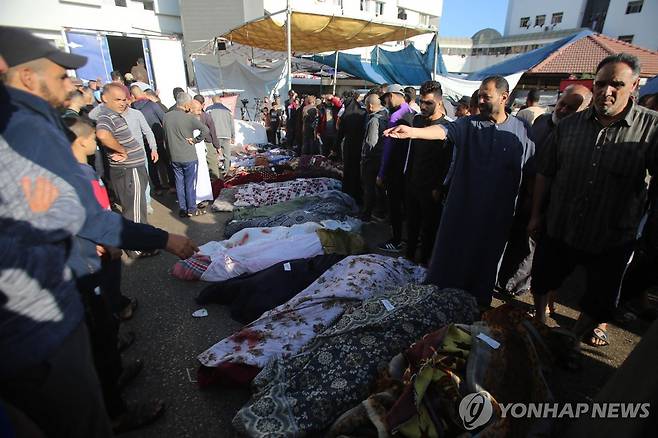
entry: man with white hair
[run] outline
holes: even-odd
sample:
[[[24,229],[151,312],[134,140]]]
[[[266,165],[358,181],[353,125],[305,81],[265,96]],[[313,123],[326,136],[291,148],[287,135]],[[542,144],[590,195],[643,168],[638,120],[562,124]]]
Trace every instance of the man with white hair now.
[[[197,118],[190,114],[190,110],[192,98],[188,93],[182,92],[176,95],[176,107],[164,115],[164,125],[165,139],[169,149],[175,178],[180,217],[191,217],[205,213],[197,208],[195,191],[198,161],[195,144],[203,140],[209,133],[208,127]],[[199,130],[200,134],[194,137],[193,130]]]

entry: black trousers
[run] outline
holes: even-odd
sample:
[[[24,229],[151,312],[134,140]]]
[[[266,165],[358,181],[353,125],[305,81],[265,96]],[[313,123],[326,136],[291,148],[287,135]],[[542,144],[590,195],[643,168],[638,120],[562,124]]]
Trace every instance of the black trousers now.
[[[441,203],[437,201],[433,198],[431,189],[420,189],[407,184],[405,201],[406,215],[407,245],[406,254],[408,258],[415,260],[419,238],[421,245],[421,256],[418,262],[426,265],[431,257],[443,207]]]
[[[621,285],[633,251],[634,242],[632,242],[609,248],[597,254],[588,253],[574,248],[562,241],[545,235],[538,242],[533,263],[531,284],[533,293],[543,295],[560,287],[565,279],[570,275],[577,266],[581,265],[585,268],[587,277],[587,286],[580,303],[581,311],[598,323],[608,322],[612,320],[618,303]]]
[[[392,231],[392,238],[395,243],[400,243],[402,239],[403,208],[405,192],[405,185],[403,173],[394,173],[392,172],[385,177],[385,188],[389,210],[389,219]]]
[[[376,184],[377,173],[379,172],[380,160],[370,158],[366,158],[361,164],[361,180],[363,196],[363,214],[366,218],[370,218],[377,205],[377,196],[378,188]]]
[[[103,438],[112,436],[111,424],[105,409],[101,388],[93,363],[86,323],[81,323],[44,362],[23,370],[17,375],[6,381],[0,381],[0,396],[29,416],[48,437],[88,438],[90,437]]]
[[[117,166],[110,168],[110,174],[113,187],[122,208],[122,214],[125,218],[138,223],[147,223],[147,214],[146,189],[148,182],[148,175],[145,166],[130,168],[126,168]]]
[[[78,285],[85,308],[85,319],[89,332],[91,344],[91,349],[95,367],[100,381],[105,404],[109,418],[115,418],[127,409],[117,384],[118,379],[123,371],[122,361],[118,348],[118,339],[119,321],[112,313],[106,296],[103,295],[100,285],[102,278],[99,272],[78,281]]]
[[[513,295],[519,295],[526,292],[530,289],[531,281],[531,272],[536,245],[535,241],[527,235],[527,220],[517,219],[511,228],[510,235],[497,275],[496,289],[506,292]]]

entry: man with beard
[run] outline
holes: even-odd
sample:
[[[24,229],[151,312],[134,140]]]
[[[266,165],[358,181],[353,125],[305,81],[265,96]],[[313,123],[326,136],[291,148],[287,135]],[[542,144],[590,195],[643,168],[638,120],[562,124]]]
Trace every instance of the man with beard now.
[[[534,155],[534,143],[529,137],[524,123],[512,116],[506,115],[505,106],[509,97],[509,85],[501,75],[485,78],[479,89],[479,115],[462,118],[445,126],[438,124],[423,128],[403,126],[398,126],[387,131],[388,135],[397,138],[414,138],[430,140],[450,140],[454,146],[455,157],[447,178],[450,186],[425,282],[442,288],[451,287],[463,289],[471,293],[483,308],[490,305],[499,260],[502,255],[512,222],[516,201],[524,170],[528,162]]]
[[[542,228],[542,210],[546,197],[547,179],[551,180],[546,219],[546,232],[539,241],[532,269],[532,287],[538,319],[544,321],[548,291],[557,289],[578,264],[584,266],[587,273],[586,291],[580,303],[581,315],[572,330],[579,340],[593,332],[594,337],[587,340],[594,345],[608,345],[607,332],[597,325],[613,318],[623,277],[633,250],[637,229],[646,210],[648,192],[649,205],[654,205],[658,199],[655,187],[647,192],[646,176],[658,173],[658,114],[636,104],[631,97],[639,85],[640,65],[636,57],[623,53],[607,57],[598,64],[593,89],[594,103],[591,108],[561,121],[542,151],[535,186],[532,216],[528,226],[529,235],[536,237]],[[657,216],[654,209],[649,213],[644,232],[649,242],[656,245]]]
[[[527,225],[530,218],[532,197],[534,189],[534,176],[529,176],[521,189],[513,226],[498,273],[496,289],[504,294],[519,295],[528,291],[530,287],[530,274],[536,243],[533,238],[527,235]],[[541,155],[541,148],[559,122],[566,117],[577,112],[585,110],[591,102],[592,94],[587,87],[580,85],[570,85],[564,91],[557,102],[554,112],[550,114],[543,114],[536,119],[532,127],[532,135],[537,151],[537,156]]]
[[[419,236],[421,243],[421,257],[417,260],[421,265],[426,266],[431,255],[442,211],[442,201],[444,194],[444,181],[450,165],[452,154],[452,146],[448,141],[432,140],[412,140],[406,157],[404,173],[405,177],[406,200],[405,204],[407,216],[407,239],[406,258],[416,262],[416,253]],[[441,84],[435,81],[427,81],[420,86],[420,114],[415,116],[413,120],[413,127],[425,127],[439,124],[448,125],[444,112]]]

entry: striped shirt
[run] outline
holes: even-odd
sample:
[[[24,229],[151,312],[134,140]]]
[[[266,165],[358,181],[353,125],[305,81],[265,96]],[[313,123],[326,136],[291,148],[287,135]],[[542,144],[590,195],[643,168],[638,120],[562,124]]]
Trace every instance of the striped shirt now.
[[[635,239],[638,226],[646,208],[647,192],[647,172],[654,177],[658,171],[658,113],[639,106],[631,102],[624,117],[605,128],[599,121],[593,108],[573,115],[561,121],[545,144],[539,160],[538,173],[553,179],[547,215],[548,234],[577,249],[592,253],[599,253],[608,248],[631,242]]]
[[[145,166],[145,154],[143,146],[134,138],[125,119],[120,114],[115,112],[103,105],[100,110],[100,114],[97,120],[96,129],[109,131],[113,136],[126,150],[128,156],[125,161],[119,162],[112,160],[111,156],[114,152],[107,148],[103,148],[108,156],[110,167],[116,167],[133,168]]]

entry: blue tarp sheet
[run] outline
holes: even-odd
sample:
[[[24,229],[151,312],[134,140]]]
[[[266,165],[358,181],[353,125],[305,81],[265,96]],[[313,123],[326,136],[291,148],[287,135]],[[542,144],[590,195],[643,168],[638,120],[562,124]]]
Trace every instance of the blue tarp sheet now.
[[[641,97],[648,94],[654,94],[658,93],[658,76],[655,76],[647,81],[644,86],[641,87],[639,92],[640,96]]]
[[[593,33],[591,30],[584,30],[576,34],[562,39],[548,45],[514,57],[470,74],[466,79],[473,80],[481,80],[489,76],[496,75],[507,76],[522,71],[528,70],[541,62],[554,52],[564,46],[572,43]]]
[[[387,83],[396,83],[406,85],[419,85],[430,79],[434,60],[434,50],[435,44],[433,39],[424,53],[410,45],[399,51],[388,51],[376,46],[372,51],[370,61],[362,60],[358,55],[339,52],[338,63],[338,70],[359,78],[378,84]],[[315,61],[333,67],[335,63],[335,54],[329,55],[316,55],[311,58]],[[438,64],[436,74],[443,74],[447,73],[439,48]]]

